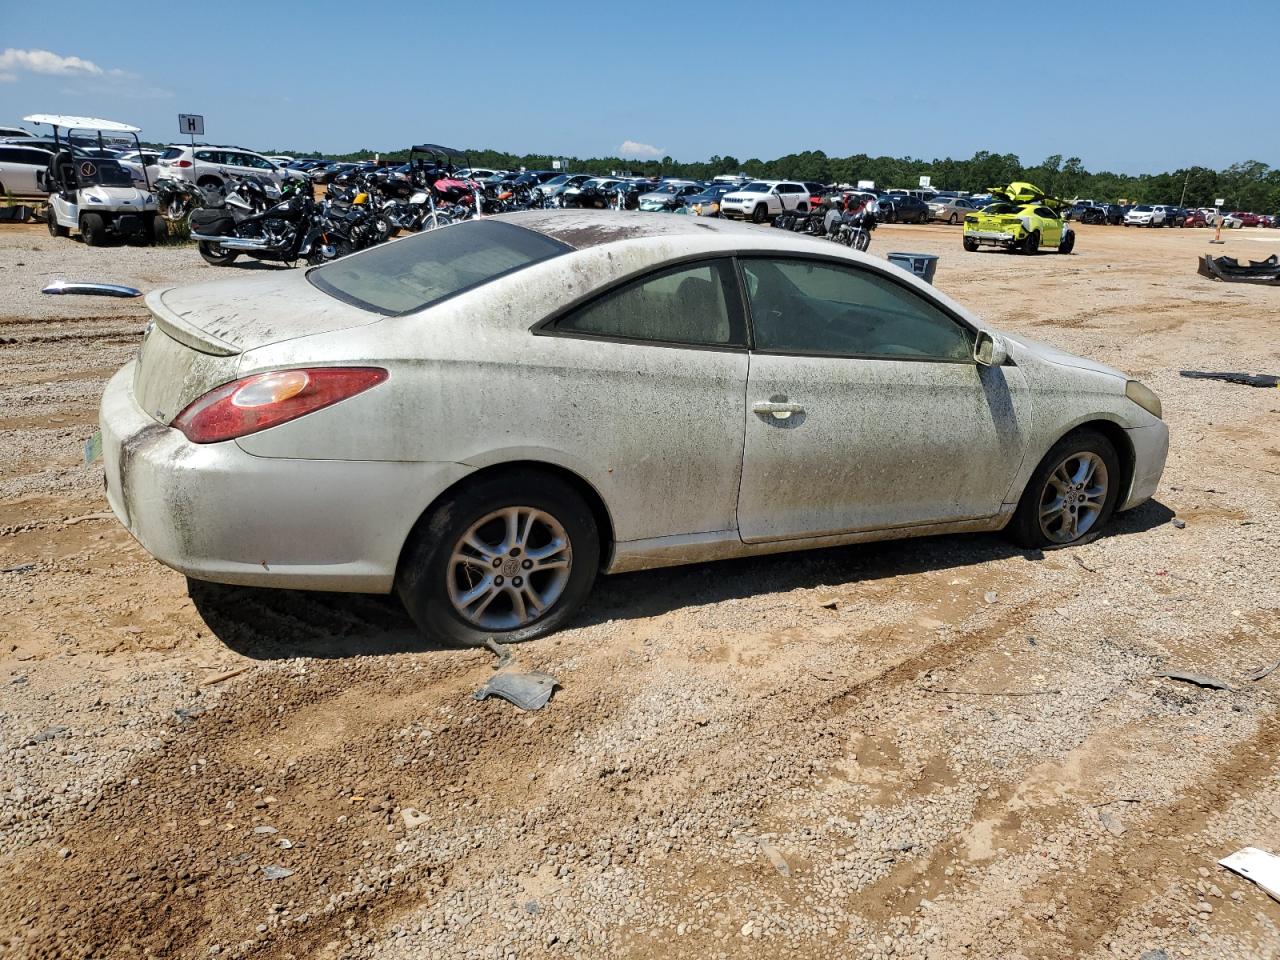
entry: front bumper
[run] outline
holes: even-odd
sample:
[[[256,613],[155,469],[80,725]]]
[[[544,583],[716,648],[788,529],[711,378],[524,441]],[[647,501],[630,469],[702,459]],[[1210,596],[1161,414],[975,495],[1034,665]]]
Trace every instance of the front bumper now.
[[[1164,469],[1169,447],[1169,428],[1162,420],[1146,426],[1126,429],[1126,433],[1134,450],[1134,474],[1128,496],[1117,509],[1127,510],[1137,506],[1154,496]]]
[[[401,549],[414,523],[438,494],[473,470],[461,464],[268,458],[250,455],[233,441],[194,445],[179,431],[158,422],[138,406],[133,393],[134,361],[108,381],[99,412],[108,503],[119,520],[155,559],[193,578],[233,584],[358,592],[390,592]]]

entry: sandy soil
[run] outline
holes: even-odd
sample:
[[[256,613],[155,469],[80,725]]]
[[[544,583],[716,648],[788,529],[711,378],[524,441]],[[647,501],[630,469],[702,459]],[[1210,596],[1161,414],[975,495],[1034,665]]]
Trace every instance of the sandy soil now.
[[[1204,281],[1194,270],[1210,232],[1083,227],[1074,256],[963,253],[957,228],[900,226],[878,230],[872,247],[942,253],[936,286],[1002,325],[1129,370],[1161,394],[1175,441],[1157,500],[1118,519],[1113,534],[1079,550],[1027,554],[990,535],[931,539],[629,575],[602,580],[575,628],[515,650],[521,665],[553,673],[564,687],[539,714],[470,696],[493,671],[489,652],[439,650],[420,640],[389,598],[258,591],[192,584],[151,560],[106,512],[100,469],[81,460],[104,380],[136,350],[146,317],[136,302],[43,298],[31,292],[53,274],[153,285],[213,276],[191,249],[92,250],[30,228],[0,227],[0,431],[0,569],[0,630],[0,957],[618,957],[1224,958],[1280,955],[1280,906],[1214,862],[1245,844],[1280,850],[1280,671],[1255,682],[1247,674],[1280,658],[1276,545],[1280,532],[1280,392],[1179,378],[1180,368],[1280,371],[1277,290]],[[1280,231],[1231,233],[1226,253],[1266,256]],[[1228,692],[1157,678],[1165,670],[1192,670],[1230,683]]]

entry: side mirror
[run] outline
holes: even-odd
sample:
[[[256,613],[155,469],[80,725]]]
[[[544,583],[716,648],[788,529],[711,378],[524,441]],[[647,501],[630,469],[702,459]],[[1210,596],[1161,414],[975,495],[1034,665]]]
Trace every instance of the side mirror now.
[[[993,367],[1001,366],[1007,363],[1009,359],[1009,354],[1003,338],[986,330],[978,331],[974,349],[974,358],[977,363],[984,366]]]

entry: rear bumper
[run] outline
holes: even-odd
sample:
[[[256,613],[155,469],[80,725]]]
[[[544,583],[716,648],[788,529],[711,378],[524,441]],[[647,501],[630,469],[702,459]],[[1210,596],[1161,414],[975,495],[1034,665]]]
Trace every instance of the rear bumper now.
[[[1120,505],[1119,510],[1126,510],[1137,506],[1154,496],[1164,469],[1169,447],[1169,431],[1165,422],[1159,421],[1147,426],[1126,429],[1126,433],[1134,450],[1134,474],[1128,496]]]
[[[135,403],[132,385],[135,363],[129,363],[108,382],[101,404],[100,419],[108,501],[117,518],[155,559],[193,578],[234,584],[358,592],[390,592],[401,549],[414,523],[436,496],[473,469],[459,464],[265,458],[248,454],[233,441],[194,445],[180,432],[153,419]]]
[[[1015,234],[997,231],[965,231],[964,237],[982,242],[997,243],[1011,243],[1020,239]]]

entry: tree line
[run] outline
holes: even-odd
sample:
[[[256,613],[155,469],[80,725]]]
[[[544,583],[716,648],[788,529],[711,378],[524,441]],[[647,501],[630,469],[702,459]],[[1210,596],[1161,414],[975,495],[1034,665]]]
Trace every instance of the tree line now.
[[[752,177],[855,184],[861,180],[872,180],[879,189],[916,188],[922,175],[930,176],[933,188],[978,193],[1016,180],[1030,181],[1050,195],[1067,199],[1086,198],[1095,200],[1182,204],[1189,207],[1212,206],[1217,198],[1224,198],[1226,208],[1264,212],[1280,211],[1280,171],[1258,161],[1244,161],[1218,171],[1199,165],[1163,173],[1133,175],[1087,171],[1080,158],[1051,155],[1036,165],[1025,165],[1017,155],[979,151],[968,159],[924,159],[857,154],[846,157],[830,157],[821,151],[804,151],[769,160],[716,155],[705,161],[679,162],[669,156],[650,160],[628,160],[616,157],[566,158],[532,154],[521,155],[486,149],[466,150],[470,166],[504,169],[551,169],[553,160],[564,159],[570,171],[605,175],[617,172],[640,176],[666,176],[708,179],[716,175],[742,173]],[[375,151],[364,149],[334,159],[347,160],[373,159]],[[378,154],[385,159],[408,159],[408,149]]]

